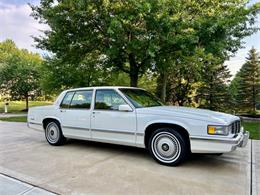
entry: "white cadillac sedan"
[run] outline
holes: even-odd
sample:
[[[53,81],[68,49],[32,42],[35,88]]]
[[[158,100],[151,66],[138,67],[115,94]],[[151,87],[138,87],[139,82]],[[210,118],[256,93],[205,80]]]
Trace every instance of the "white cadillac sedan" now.
[[[242,129],[239,117],[228,114],[207,110],[183,107],[169,106],[165,106],[161,103],[152,95],[143,89],[128,87],[89,87],[66,90],[61,93],[53,105],[47,106],[34,107],[29,109],[28,118],[28,126],[32,128],[44,129],[46,139],[50,145],[60,145],[66,142],[66,138],[80,139],[139,147],[148,149],[155,160],[161,164],[170,165],[176,165],[183,161],[190,152],[195,153],[224,153],[232,151],[239,147],[243,147],[247,144],[249,133]]]

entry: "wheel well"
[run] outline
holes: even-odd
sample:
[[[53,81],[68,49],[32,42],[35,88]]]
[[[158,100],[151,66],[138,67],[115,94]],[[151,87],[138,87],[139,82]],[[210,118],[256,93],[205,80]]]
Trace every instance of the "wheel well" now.
[[[45,129],[47,125],[50,121],[54,121],[58,123],[59,124],[60,124],[58,120],[53,118],[45,118],[42,123],[43,123],[43,128]]]
[[[150,125],[146,128],[145,133],[145,144],[146,148],[147,148],[150,136],[152,135],[152,131],[153,132],[159,128],[163,128],[167,127],[172,128],[182,135],[183,137],[187,142],[189,146],[190,149],[190,143],[189,134],[187,130],[181,126],[179,125],[167,123],[155,123]]]

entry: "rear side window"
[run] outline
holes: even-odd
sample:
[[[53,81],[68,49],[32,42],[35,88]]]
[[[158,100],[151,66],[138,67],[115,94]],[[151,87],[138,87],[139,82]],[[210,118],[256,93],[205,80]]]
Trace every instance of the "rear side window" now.
[[[79,91],[75,92],[75,93],[70,104],[70,108],[86,109],[90,109],[91,102],[92,98],[92,90],[88,90],[90,91]]]
[[[69,108],[70,103],[74,94],[74,92],[67,92],[64,98],[63,99],[61,104],[60,105],[61,108]]]

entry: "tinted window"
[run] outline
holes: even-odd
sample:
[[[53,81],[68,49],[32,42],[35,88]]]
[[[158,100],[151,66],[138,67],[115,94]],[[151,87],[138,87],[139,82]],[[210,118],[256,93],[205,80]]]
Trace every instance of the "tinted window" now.
[[[126,104],[125,100],[115,91],[113,90],[97,90],[96,92],[95,105],[95,109],[110,110],[118,110],[120,104],[121,105]]]
[[[74,92],[67,92],[64,98],[63,99],[63,100],[60,106],[62,108],[69,108],[70,103],[73,96]]]
[[[74,95],[70,104],[70,108],[82,108],[89,109],[91,104],[92,96],[92,91],[76,91]]]
[[[138,89],[134,89],[126,88],[124,89],[120,89],[131,103],[137,108],[148,107],[158,106],[162,106],[163,104],[154,96],[148,92],[144,90]]]

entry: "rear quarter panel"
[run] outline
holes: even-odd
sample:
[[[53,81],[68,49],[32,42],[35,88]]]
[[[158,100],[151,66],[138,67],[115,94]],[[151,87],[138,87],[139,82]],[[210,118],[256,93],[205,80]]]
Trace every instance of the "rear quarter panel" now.
[[[43,120],[46,118],[54,118],[58,120],[59,121],[57,117],[57,106],[53,105],[49,106],[41,106],[37,107],[29,108],[27,119],[28,126],[31,128],[42,130],[43,130]]]

